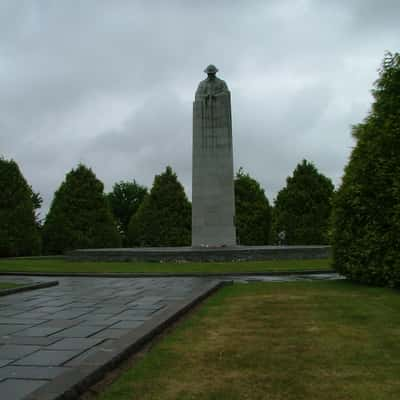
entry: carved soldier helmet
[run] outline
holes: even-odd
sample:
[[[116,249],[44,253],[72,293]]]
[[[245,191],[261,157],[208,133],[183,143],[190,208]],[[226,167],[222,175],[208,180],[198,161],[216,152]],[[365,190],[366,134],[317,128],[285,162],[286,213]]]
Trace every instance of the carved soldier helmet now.
[[[206,69],[204,71],[205,73],[210,74],[214,74],[219,71],[218,70],[214,65],[210,64],[211,65],[208,65]]]

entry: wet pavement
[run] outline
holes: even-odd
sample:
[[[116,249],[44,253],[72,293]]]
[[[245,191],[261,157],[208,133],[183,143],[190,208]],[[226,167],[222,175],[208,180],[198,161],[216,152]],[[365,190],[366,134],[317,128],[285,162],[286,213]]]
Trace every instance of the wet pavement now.
[[[131,330],[138,327],[148,320],[166,311],[170,305],[186,297],[197,287],[210,281],[206,279],[187,278],[87,278],[58,277],[59,286],[10,295],[0,298],[0,388],[1,398],[12,400],[22,399],[26,395],[63,373],[77,366],[101,347],[119,339]],[[43,277],[33,278],[2,276],[0,281],[25,282],[55,280],[54,276],[50,278]]]
[[[345,279],[344,277],[336,273],[320,273],[316,274],[304,274],[282,275],[273,275],[275,276],[267,275],[261,275],[235,276],[229,277],[225,280],[244,283],[256,282],[258,281],[265,282],[283,282],[306,281],[319,281],[336,280]]]

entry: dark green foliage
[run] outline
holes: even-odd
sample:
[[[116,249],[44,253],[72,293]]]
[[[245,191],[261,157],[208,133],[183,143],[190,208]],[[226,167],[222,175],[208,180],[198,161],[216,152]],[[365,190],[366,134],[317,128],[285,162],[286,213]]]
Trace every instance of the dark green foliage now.
[[[268,200],[264,192],[259,183],[247,174],[240,167],[235,179],[235,217],[238,243],[242,245],[261,245],[268,244],[270,231],[271,219],[271,212]]]
[[[357,143],[353,150],[343,178],[342,184],[335,197],[333,219],[333,244],[334,266],[339,272],[354,280],[377,285],[400,286],[400,55],[387,53],[373,91],[374,99],[371,112],[362,123],[353,127],[353,135]]]
[[[167,167],[164,173],[156,176],[151,191],[145,198],[135,215],[131,219],[128,231],[129,240],[132,245],[147,246],[179,246],[190,245],[191,239],[191,206],[185,194],[184,189],[178,180],[176,174],[172,171],[171,167]]]
[[[31,199],[33,204],[35,219],[36,224],[39,230],[40,231],[42,227],[40,217],[40,213],[35,210],[40,210],[41,206],[43,202],[43,198],[41,196],[39,192],[34,192],[32,188],[33,187],[30,187],[31,195]]]
[[[122,181],[118,183],[114,184],[112,192],[107,195],[108,200],[115,219],[117,222],[118,228],[123,239],[124,244],[127,245],[127,235],[129,222],[131,218],[137,211],[147,193],[147,188],[138,184],[134,179],[132,182],[126,182]]]
[[[33,192],[20,171],[16,162],[12,160],[8,161],[0,157],[0,256],[17,256],[36,255],[40,253],[41,243],[37,225],[35,221],[35,216],[33,200]]]
[[[62,253],[68,250],[79,248],[93,248],[120,247],[120,237],[103,191],[103,184],[96,177],[92,170],[81,164],[77,168],[70,171],[66,176],[65,180],[56,192],[49,212],[46,218],[43,230],[43,242],[46,253],[53,254]]]
[[[40,208],[43,202],[43,200],[40,194],[41,193],[35,192],[33,191],[32,187],[30,187],[31,193],[31,197],[33,205],[35,210]]]
[[[303,160],[303,162],[297,165],[292,177],[287,177],[287,185],[278,193],[275,203],[273,214],[273,238],[276,243],[277,235],[282,231],[286,232],[285,244],[292,245],[320,245],[328,243],[328,227],[331,210],[331,203],[334,187],[330,179],[320,173],[312,163]]]

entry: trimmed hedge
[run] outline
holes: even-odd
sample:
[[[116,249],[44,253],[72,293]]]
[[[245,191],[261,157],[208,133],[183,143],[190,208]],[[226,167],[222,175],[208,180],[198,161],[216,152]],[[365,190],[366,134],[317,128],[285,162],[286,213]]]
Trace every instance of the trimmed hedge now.
[[[400,287],[400,54],[387,53],[385,57],[373,91],[374,101],[371,112],[363,122],[353,128],[353,135],[356,140],[356,145],[346,166],[342,184],[335,197],[333,219],[333,246],[334,268],[349,278],[364,283],[394,287]]]

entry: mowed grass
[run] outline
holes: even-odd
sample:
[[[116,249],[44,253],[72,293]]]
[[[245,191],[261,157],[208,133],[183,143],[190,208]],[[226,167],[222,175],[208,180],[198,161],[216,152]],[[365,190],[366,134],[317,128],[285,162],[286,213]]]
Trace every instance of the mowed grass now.
[[[168,335],[163,338],[139,361],[135,362],[111,385],[107,385],[98,397],[91,395],[83,399],[110,400],[177,400],[241,400],[245,399],[298,400],[306,399],[337,400],[355,400],[400,399],[400,292],[389,289],[364,287],[344,281],[325,282],[264,283],[236,284],[224,288],[208,300],[194,313]]]
[[[7,289],[18,287],[23,285],[15,283],[9,282],[0,282],[0,291],[6,289]]]
[[[297,260],[279,260],[242,262],[194,263],[190,262],[184,263],[127,262],[96,262],[70,261],[58,258],[52,259],[45,259],[41,258],[35,259],[22,258],[20,259],[6,259],[0,260],[0,272],[37,272],[60,273],[126,273],[185,274],[196,273],[200,274],[237,273],[267,272],[276,271],[321,270],[327,270],[331,268],[331,259]]]

